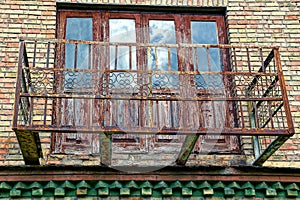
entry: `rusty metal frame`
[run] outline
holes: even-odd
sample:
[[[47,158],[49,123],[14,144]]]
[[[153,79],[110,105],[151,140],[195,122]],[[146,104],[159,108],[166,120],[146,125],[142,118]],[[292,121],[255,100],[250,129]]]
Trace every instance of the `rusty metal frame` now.
[[[20,130],[19,131],[17,122],[18,120],[19,106],[23,107],[20,104],[21,99],[19,94],[20,94],[22,90],[28,93],[28,90],[25,85],[22,86],[21,82],[23,81],[24,84],[24,72],[22,66],[22,61],[24,61],[25,66],[29,68],[28,58],[27,58],[25,42],[20,40],[18,67],[18,69],[16,87],[16,91],[14,109],[13,121],[13,125],[12,129],[14,130],[21,149],[23,155],[24,161],[26,165],[39,165],[40,163],[40,158],[42,158],[43,157],[41,145],[38,132],[36,131],[24,130]],[[27,103],[30,108],[29,100],[27,99],[26,103]],[[30,79],[29,82],[30,84]]]
[[[273,51],[274,51],[275,60],[278,72],[278,80],[279,78],[283,99],[283,105],[287,113],[290,113],[285,117],[287,117],[288,127],[288,131],[289,135],[285,136],[278,136],[263,152],[259,152],[256,156],[255,154],[255,159],[253,163],[251,164],[256,165],[261,165],[270,157],[271,157],[274,152],[279,149],[281,145],[285,143],[295,132],[294,128],[290,109],[288,103],[288,99],[284,78],[282,67],[280,59],[279,48],[275,47]]]
[[[50,132],[71,133],[80,131],[86,133],[97,133],[102,132],[106,134],[108,141],[111,134],[123,134],[124,132],[117,126],[100,126],[84,127],[58,126],[54,124],[48,125],[28,125],[25,120],[23,125],[19,123],[18,116],[24,112],[23,103],[20,102],[23,97],[28,104],[28,109],[30,106],[29,98],[64,99],[94,99],[111,100],[109,99],[124,100],[155,101],[184,101],[188,102],[199,101],[221,101],[230,102],[241,101],[250,103],[248,109],[251,126],[247,128],[243,126],[232,128],[225,127],[220,134],[211,129],[201,127],[192,130],[188,129],[172,127],[167,127],[160,130],[144,127],[132,128],[132,133],[137,134],[151,134],[155,133],[165,135],[184,134],[188,136],[183,144],[181,151],[176,162],[181,165],[185,164],[199,136],[208,134],[211,135],[233,135],[244,136],[248,135],[253,136],[253,141],[255,153],[255,160],[252,165],[262,165],[288,138],[294,134],[294,129],[290,109],[288,103],[288,99],[280,59],[279,51],[277,47],[272,49],[258,71],[243,72],[243,71],[208,72],[205,74],[219,74],[223,76],[241,76],[245,75],[254,77],[248,88],[249,96],[244,97],[234,96],[219,97],[206,95],[208,96],[188,97],[167,97],[163,95],[158,97],[133,95],[131,96],[116,96],[96,94],[65,94],[61,93],[45,94],[32,93],[27,87],[31,87],[32,81],[30,77],[31,70],[38,70],[46,73],[47,71],[58,72],[71,71],[81,72],[82,70],[78,69],[74,70],[62,68],[48,68],[49,64],[49,53],[50,43],[61,44],[69,43],[74,44],[105,45],[103,46],[118,45],[122,44],[118,43],[87,41],[59,40],[49,40],[45,41],[34,40],[35,43],[40,42],[48,44],[46,60],[47,68],[41,68],[33,66],[29,64],[24,41],[20,41],[17,81],[13,121],[13,130],[15,131],[21,147],[26,164],[39,164],[38,160],[42,157],[42,153],[37,132]],[[257,126],[258,122],[257,108],[264,102],[283,102],[273,111],[269,111],[270,115],[265,124],[269,123],[275,115],[279,109],[284,108],[285,112],[284,116],[287,121],[287,128],[266,128]],[[243,49],[247,49],[248,59],[248,65],[251,65],[249,58],[248,49],[253,48],[260,49],[260,53],[263,47],[253,46],[208,45],[188,44],[161,44],[121,43],[124,45],[140,47],[157,47],[180,48],[209,48],[232,49],[238,48]],[[270,83],[262,96],[251,96],[251,91],[255,86],[260,78],[270,76],[276,78]],[[260,152],[259,145],[259,136],[276,136],[277,138],[273,140],[265,150]],[[188,72],[180,71],[178,72],[161,72],[161,74],[167,74],[172,73],[180,75],[187,75],[194,76],[203,72]],[[276,72],[267,72],[266,69],[272,59],[275,59]],[[282,96],[271,96],[271,90],[276,87],[278,82]],[[110,73],[115,70],[87,70],[83,72],[100,73]],[[110,152],[108,150],[107,155],[103,155],[103,162],[109,166],[110,162],[109,156]],[[136,73],[146,73],[147,75],[151,72],[140,70],[135,70]],[[234,51],[234,59],[233,63],[236,62],[236,56]],[[129,71],[123,70],[118,73],[126,73]],[[110,144],[104,147],[105,149],[110,148]],[[26,74],[28,80],[24,80]],[[33,153],[29,155],[29,150]],[[26,145],[28,143],[34,146]],[[35,61],[35,53],[33,59]],[[242,115],[242,121],[244,120]]]

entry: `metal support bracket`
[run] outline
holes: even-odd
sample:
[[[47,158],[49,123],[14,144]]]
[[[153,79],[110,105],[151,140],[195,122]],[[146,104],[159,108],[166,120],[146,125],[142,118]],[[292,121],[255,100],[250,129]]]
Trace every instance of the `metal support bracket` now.
[[[275,140],[271,142],[268,146],[255,160],[252,164],[252,165],[261,166],[275,151],[279,149],[282,144],[290,138],[290,136],[278,136]]]

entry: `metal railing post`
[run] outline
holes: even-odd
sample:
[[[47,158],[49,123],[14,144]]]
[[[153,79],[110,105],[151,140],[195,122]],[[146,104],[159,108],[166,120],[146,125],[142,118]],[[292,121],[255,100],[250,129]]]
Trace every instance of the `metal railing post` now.
[[[276,47],[274,49],[275,62],[277,67],[278,72],[278,76],[281,90],[282,94],[284,107],[287,121],[288,125],[288,128],[289,134],[293,135],[295,133],[294,128],[293,122],[289,105],[288,104],[288,99],[285,82],[284,80],[282,67],[280,58],[279,49],[280,48]]]
[[[13,124],[12,129],[16,130],[18,123],[18,117],[19,109],[20,99],[21,85],[22,69],[22,65],[24,49],[25,45],[24,41],[20,40],[19,47],[19,56],[18,60],[17,75],[16,85],[15,96],[14,107],[13,120]]]

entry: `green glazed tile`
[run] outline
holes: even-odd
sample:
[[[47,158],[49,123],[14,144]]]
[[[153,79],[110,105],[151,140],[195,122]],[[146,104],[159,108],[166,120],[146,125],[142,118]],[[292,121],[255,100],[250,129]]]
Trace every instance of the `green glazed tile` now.
[[[197,185],[192,181],[189,182],[184,186],[188,188],[192,188],[196,189],[197,187]]]
[[[230,188],[234,189],[237,188],[235,189],[240,189],[241,187],[238,183],[234,181],[235,182],[233,182],[227,186]]]
[[[164,181],[160,181],[159,183],[154,186],[154,189],[161,188],[168,188],[168,186]]]
[[[192,194],[192,189],[186,188],[182,188],[182,195],[185,196],[191,196]]]
[[[120,195],[123,196],[130,195],[130,189],[128,188],[121,188],[120,191]]]
[[[244,189],[254,189],[254,187],[249,181],[245,183],[241,188]]]
[[[255,196],[255,190],[253,189],[245,189],[245,196]]]
[[[296,190],[289,190],[288,188],[287,192],[287,196],[290,197],[297,197],[298,195],[298,191]]]
[[[182,186],[181,182],[177,181],[176,181],[172,183],[170,187],[173,188],[182,188]]]
[[[131,181],[126,184],[125,183],[125,187],[130,188],[139,188],[139,186],[134,182],[136,181],[131,180],[133,181]]]
[[[231,196],[235,195],[235,193],[234,189],[229,188],[225,188],[224,190],[224,194],[227,196]]]
[[[30,188],[42,188],[42,185],[41,184],[37,182],[33,182],[29,187]]]
[[[122,184],[120,182],[116,181],[115,181],[108,187],[113,188],[122,188]]]
[[[293,190],[300,190],[300,189],[297,185],[296,183],[291,183],[293,184],[289,184],[286,188],[286,189]]]
[[[165,196],[169,196],[172,195],[172,188],[166,188],[162,190],[162,194]]]
[[[272,188],[281,190],[285,190],[284,189],[283,185],[279,182],[277,182],[273,184],[272,187]]]
[[[76,187],[69,181],[65,181],[61,186],[62,188],[66,188],[75,189]]]
[[[98,181],[98,182],[95,186],[96,189],[100,188],[104,188],[109,187],[109,184],[105,183],[107,182],[102,181]]]
[[[0,189],[7,189],[7,190],[11,189],[11,186],[5,182],[1,182],[0,187]]]
[[[267,189],[266,190],[266,196],[269,197],[273,197],[277,195],[277,193],[275,189],[269,188]]]
[[[32,196],[42,196],[43,194],[43,189],[39,188],[41,189],[32,189]]]
[[[58,184],[54,183],[56,182],[51,181],[50,180],[44,188],[48,189],[49,188],[50,188],[54,189],[58,187]]]
[[[152,188],[142,188],[141,191],[142,195],[147,196],[151,196],[152,194]]]
[[[81,182],[77,184],[77,188],[91,188],[91,186],[85,181],[81,181]]]
[[[106,188],[99,188],[98,191],[98,195],[106,195],[104,196],[109,195],[109,190],[106,186]]]
[[[144,183],[140,185],[140,188],[153,188],[153,185],[148,181],[144,182]]]
[[[10,196],[13,197],[17,197],[21,196],[21,190],[18,190],[14,189],[10,191]]]
[[[207,181],[205,181],[199,185],[198,188],[200,189],[205,188],[209,188],[210,190],[211,186]]]
[[[223,182],[219,181],[219,182],[213,185],[213,188],[225,188],[225,186]]]
[[[208,196],[209,195],[213,195],[214,194],[214,190],[209,188],[205,189],[203,189],[203,195]]]
[[[262,182],[260,183],[257,185],[256,185],[255,189],[266,189],[270,187],[264,182]]]
[[[62,188],[56,188],[54,191],[54,196],[65,196],[65,190]]]
[[[19,189],[27,189],[27,187],[24,183],[20,182],[18,182],[14,187],[14,188]]]

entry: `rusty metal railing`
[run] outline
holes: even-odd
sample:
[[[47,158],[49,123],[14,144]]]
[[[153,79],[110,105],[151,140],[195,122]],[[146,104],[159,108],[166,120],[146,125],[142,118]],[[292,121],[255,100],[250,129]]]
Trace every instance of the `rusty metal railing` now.
[[[294,133],[293,125],[282,70],[278,48],[249,46],[183,44],[146,44],[59,40],[43,41],[29,41],[20,41],[19,61],[13,122],[13,129],[40,132],[60,132],[64,133],[81,132],[92,133],[102,131],[106,133],[117,134],[130,132],[132,134],[151,134],[156,133],[164,135],[184,134],[189,135],[226,135],[253,136],[253,143],[258,164],[262,158],[275,150]]]

